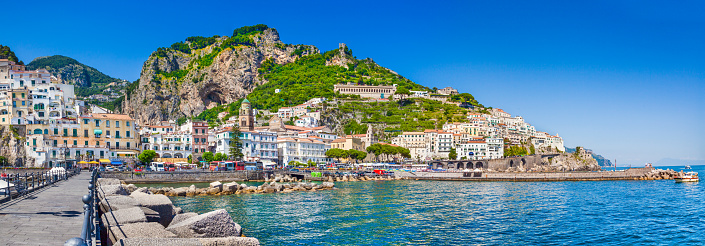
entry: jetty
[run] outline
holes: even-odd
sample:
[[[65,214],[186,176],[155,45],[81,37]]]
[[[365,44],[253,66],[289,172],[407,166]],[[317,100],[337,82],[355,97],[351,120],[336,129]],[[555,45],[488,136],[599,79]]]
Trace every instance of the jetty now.
[[[83,204],[81,197],[88,192],[88,187],[91,176],[89,172],[82,172],[74,177],[39,188],[26,195],[13,200],[0,203],[0,245],[61,245],[70,238],[80,236],[84,219],[83,212]]]

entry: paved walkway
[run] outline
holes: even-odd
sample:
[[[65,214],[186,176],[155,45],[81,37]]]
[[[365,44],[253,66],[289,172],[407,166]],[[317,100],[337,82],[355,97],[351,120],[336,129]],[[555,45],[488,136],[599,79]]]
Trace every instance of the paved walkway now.
[[[80,198],[88,192],[88,186],[90,178],[90,172],[84,171],[81,174],[42,189],[17,201],[10,201],[11,205],[0,204],[0,245],[63,245],[65,241],[73,237],[80,237],[83,221],[83,203]]]

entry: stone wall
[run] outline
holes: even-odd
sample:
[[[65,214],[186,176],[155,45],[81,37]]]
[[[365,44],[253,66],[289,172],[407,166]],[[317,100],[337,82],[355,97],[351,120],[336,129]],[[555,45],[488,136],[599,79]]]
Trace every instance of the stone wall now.
[[[576,181],[583,180],[628,180],[639,179],[652,172],[655,168],[635,168],[622,171],[577,172],[482,172],[480,177],[464,177],[464,172],[395,172],[395,176],[409,179],[430,180],[456,180],[479,181],[567,181],[572,180]]]

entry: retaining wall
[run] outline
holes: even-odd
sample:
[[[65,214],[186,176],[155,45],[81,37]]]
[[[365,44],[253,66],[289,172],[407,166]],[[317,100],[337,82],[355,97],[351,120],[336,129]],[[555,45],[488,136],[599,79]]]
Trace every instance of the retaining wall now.
[[[577,181],[600,180],[631,180],[643,177],[646,173],[651,172],[654,168],[634,168],[622,171],[577,172],[526,172],[522,173],[506,172],[485,172],[481,173],[481,177],[465,177],[464,172],[395,172],[395,175],[406,178],[424,180],[447,180],[470,181]]]

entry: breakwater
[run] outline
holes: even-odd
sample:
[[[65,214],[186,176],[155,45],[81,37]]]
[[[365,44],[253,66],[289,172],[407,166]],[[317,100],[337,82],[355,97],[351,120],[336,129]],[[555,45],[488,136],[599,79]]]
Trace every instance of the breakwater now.
[[[133,185],[125,185],[119,179],[101,178],[97,181],[98,197],[100,204],[100,218],[102,230],[101,238],[107,241],[108,245],[246,245],[259,245],[257,238],[243,237],[243,230],[224,209],[218,209],[200,214],[184,212],[180,207],[174,206],[169,198],[160,194],[153,194],[146,188],[138,188]]]
[[[395,176],[406,179],[425,180],[454,181],[592,181],[615,180],[648,180],[671,179],[677,174],[672,170],[665,170],[650,168],[633,168],[621,171],[576,172],[402,172],[395,172]]]

